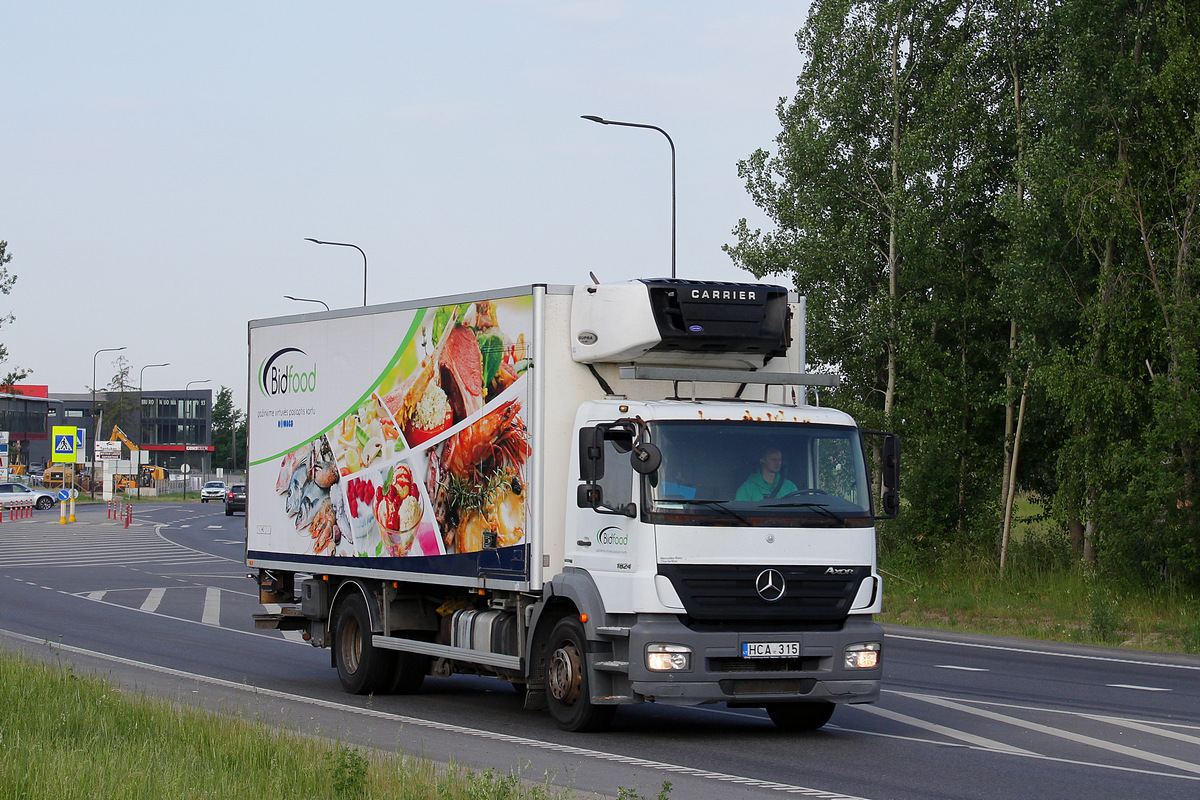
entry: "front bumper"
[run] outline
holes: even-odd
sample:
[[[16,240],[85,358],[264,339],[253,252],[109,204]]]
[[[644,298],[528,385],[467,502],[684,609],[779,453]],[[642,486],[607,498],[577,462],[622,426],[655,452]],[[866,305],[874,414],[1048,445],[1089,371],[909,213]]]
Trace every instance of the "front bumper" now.
[[[643,617],[629,631],[629,674],[632,690],[646,700],[675,705],[693,705],[715,702],[752,707],[781,702],[820,701],[839,703],[870,703],[878,700],[882,675],[882,649],[879,665],[869,669],[851,669],[844,666],[844,652],[849,645],[883,641],[883,630],[868,618],[850,618],[839,631],[778,631],[749,633],[734,631],[698,631],[687,628],[675,617]],[[652,643],[681,645],[692,648],[691,669],[684,671],[658,672],[647,669],[645,662],[646,646]],[[759,659],[741,657],[743,642],[789,642],[799,640],[801,648],[799,658]]]

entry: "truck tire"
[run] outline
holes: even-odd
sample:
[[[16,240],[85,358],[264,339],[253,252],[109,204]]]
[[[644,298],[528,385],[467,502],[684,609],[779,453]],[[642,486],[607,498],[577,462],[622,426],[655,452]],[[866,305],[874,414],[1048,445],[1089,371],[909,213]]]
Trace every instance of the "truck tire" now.
[[[352,694],[366,694],[382,692],[389,687],[396,670],[396,652],[374,647],[371,641],[372,634],[370,617],[363,596],[354,594],[341,603],[337,612],[333,646],[336,666],[340,681],[345,691]]]
[[[608,727],[617,709],[614,705],[596,705],[590,702],[590,684],[586,663],[586,636],[583,626],[575,617],[569,616],[558,621],[552,629],[547,647],[547,703],[551,715],[560,729],[575,732],[599,731]]]
[[[787,731],[814,731],[825,725],[831,717],[835,709],[835,703],[821,702],[778,703],[766,705],[766,710],[768,715],[778,728]]]
[[[427,655],[409,652],[399,651],[394,674],[388,692],[394,694],[413,694],[419,690],[429,669],[430,659]],[[402,637],[423,640],[431,637],[420,631],[409,631],[400,633]]]

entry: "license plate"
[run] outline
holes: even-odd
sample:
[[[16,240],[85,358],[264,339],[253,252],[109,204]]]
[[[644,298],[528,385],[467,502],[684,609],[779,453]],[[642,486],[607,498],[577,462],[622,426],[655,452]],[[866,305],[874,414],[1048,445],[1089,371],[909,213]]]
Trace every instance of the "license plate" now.
[[[742,654],[744,658],[769,658],[796,657],[800,656],[800,642],[744,642],[742,646]]]

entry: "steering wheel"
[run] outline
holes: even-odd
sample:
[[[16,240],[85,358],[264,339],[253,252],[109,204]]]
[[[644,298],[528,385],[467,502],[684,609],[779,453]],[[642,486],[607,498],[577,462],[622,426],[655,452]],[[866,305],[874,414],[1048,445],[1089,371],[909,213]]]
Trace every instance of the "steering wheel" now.
[[[784,499],[800,495],[814,496],[817,495],[827,495],[827,493],[819,489],[804,488],[789,492],[780,499]]]

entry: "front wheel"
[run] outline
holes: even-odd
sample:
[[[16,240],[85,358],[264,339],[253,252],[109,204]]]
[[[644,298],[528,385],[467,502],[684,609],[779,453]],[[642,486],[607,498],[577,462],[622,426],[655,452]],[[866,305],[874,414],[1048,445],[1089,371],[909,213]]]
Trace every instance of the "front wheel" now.
[[[53,504],[53,500],[48,497],[39,497],[34,506],[39,510],[47,510],[51,508]]]
[[[766,710],[768,715],[778,728],[788,731],[814,731],[825,725],[831,717],[835,709],[835,704],[828,702],[799,702],[797,703],[780,703],[767,705]]]
[[[334,634],[334,655],[339,678],[345,691],[352,694],[378,693],[388,689],[396,669],[396,652],[377,648],[371,642],[372,634],[370,617],[363,596],[356,594],[342,602],[337,613]]]
[[[611,722],[616,710],[614,705],[595,705],[590,700],[590,683],[586,666],[586,635],[582,624],[574,617],[565,617],[557,622],[552,630],[548,647],[549,652],[547,676],[547,702],[551,715],[560,729],[578,732],[604,730]]]

